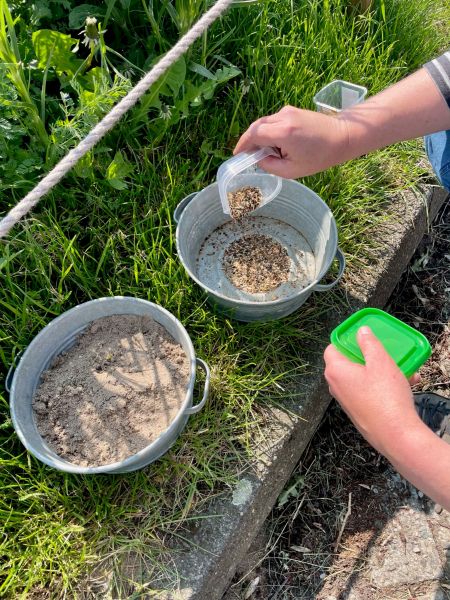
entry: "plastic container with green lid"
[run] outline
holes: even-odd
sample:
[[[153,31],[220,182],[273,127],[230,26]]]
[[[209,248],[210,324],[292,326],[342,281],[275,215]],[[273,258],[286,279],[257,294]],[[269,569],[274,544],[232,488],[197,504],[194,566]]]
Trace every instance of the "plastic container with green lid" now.
[[[379,309],[373,308],[365,308],[355,313],[335,328],[331,334],[331,343],[345,356],[354,362],[362,364],[365,362],[357,341],[357,333],[361,326],[368,326],[383,345],[388,354],[392,357],[405,376],[409,377],[415,373],[431,354],[431,347],[425,336],[400,320]]]

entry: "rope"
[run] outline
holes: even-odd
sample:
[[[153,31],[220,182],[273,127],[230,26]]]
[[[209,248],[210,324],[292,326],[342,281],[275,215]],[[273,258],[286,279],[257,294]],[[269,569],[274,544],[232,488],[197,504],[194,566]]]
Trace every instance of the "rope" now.
[[[50,191],[87,152],[102,138],[139,99],[149,88],[156,81],[165,73],[167,69],[179,59],[188,49],[229,6],[234,0],[218,0],[199,20],[153,67],[136,85],[91,131],[85,138],[62,159],[58,162],[52,170],[0,221],[0,238],[5,237],[16,223],[32,209],[44,195]]]

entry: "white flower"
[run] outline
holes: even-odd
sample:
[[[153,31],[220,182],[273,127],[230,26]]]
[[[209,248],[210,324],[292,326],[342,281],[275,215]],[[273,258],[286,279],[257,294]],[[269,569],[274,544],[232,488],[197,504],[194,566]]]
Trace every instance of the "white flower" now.
[[[164,120],[167,120],[171,118],[172,114],[171,109],[168,105],[164,104],[162,104],[160,110],[159,117]]]
[[[247,77],[243,79],[241,83],[241,90],[243,95],[247,94],[249,91],[252,84],[253,86],[254,82],[254,81]]]
[[[106,30],[99,31],[97,24],[97,18],[88,16],[85,22],[85,28],[80,33],[80,35],[84,35],[82,42],[86,47],[98,45],[99,41],[100,34],[105,34]]]

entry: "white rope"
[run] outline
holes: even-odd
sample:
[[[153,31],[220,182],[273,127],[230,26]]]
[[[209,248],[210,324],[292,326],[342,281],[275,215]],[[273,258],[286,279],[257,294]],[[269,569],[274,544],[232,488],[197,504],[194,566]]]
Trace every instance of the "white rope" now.
[[[156,81],[164,74],[166,70],[180,58],[187,50],[228,7],[234,0],[218,0],[180,40],[154,66],[120,102],[97,124],[85,138],[62,159],[54,167],[0,222],[0,238],[6,236],[14,225],[38,203],[41,197],[48,193],[64,176],[120,119],[138,100],[149,88]]]

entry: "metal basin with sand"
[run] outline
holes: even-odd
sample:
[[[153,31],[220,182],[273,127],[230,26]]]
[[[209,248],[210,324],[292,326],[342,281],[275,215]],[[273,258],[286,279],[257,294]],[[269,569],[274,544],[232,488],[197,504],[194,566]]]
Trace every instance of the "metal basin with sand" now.
[[[207,293],[209,301],[231,317],[243,321],[267,321],[282,318],[292,313],[304,303],[313,291],[328,291],[340,280],[345,267],[345,259],[339,248],[336,223],[330,210],[320,197],[307,187],[292,180],[283,180],[282,188],[278,196],[240,221],[234,221],[223,213],[216,184],[212,184],[198,193],[191,194],[180,203],[175,211],[174,218],[177,223],[176,242],[179,257],[191,278]],[[259,292],[250,292],[233,284],[226,269],[227,257],[231,245],[248,236],[257,236],[270,239],[273,244],[278,244],[286,251],[289,261],[288,275],[278,286]],[[335,258],[339,259],[339,273],[333,282],[326,284],[319,283],[330,268]],[[258,178],[265,174],[254,173],[252,185],[258,186]]]
[[[208,366],[196,356],[190,338],[181,323],[170,313],[160,306],[142,299],[117,296],[92,300],[79,305],[65,312],[51,322],[33,339],[20,360],[15,370],[11,369],[6,382],[6,387],[10,392],[10,403],[13,425],[21,441],[34,456],[46,464],[62,471],[81,474],[114,473],[125,473],[139,469],[151,463],[164,454],[175,442],[187,423],[189,416],[198,412],[205,404],[208,394],[210,374]],[[34,396],[44,374],[57,357],[69,352],[74,346],[79,336],[100,319],[112,316],[119,318],[134,316],[149,318],[163,328],[183,350],[188,362],[187,370],[188,375],[183,394],[180,398],[178,412],[172,414],[164,430],[151,442],[120,460],[112,463],[89,466],[82,465],[67,459],[57,453],[41,434],[33,407]],[[193,402],[194,388],[197,366],[205,371],[205,378],[203,398],[196,406]],[[105,416],[105,429],[109,432],[108,422],[112,425],[113,419],[106,410]],[[142,365],[138,359],[136,363],[137,375]],[[114,445],[117,440],[112,434],[110,443]],[[69,402],[70,390],[67,390],[67,402]],[[83,380],[90,378],[87,371]],[[84,426],[80,420],[80,432]],[[115,369],[120,377],[119,369]],[[146,376],[147,383],[151,380]]]

